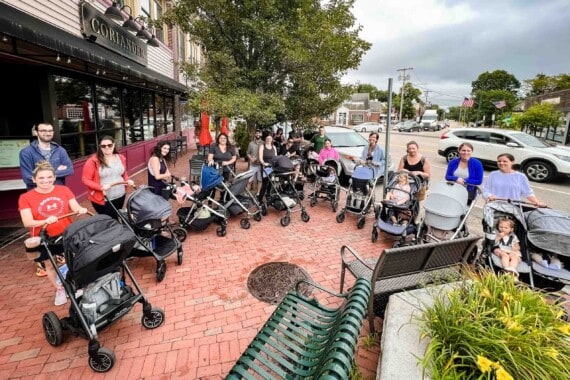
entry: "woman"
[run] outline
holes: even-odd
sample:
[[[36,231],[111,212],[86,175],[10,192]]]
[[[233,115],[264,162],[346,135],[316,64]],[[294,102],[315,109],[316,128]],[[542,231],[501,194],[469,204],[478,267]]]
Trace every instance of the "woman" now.
[[[282,145],[280,149],[277,149],[280,155],[286,156],[292,159],[300,156],[300,152],[297,145],[294,143],[293,138],[288,138],[286,144]]]
[[[339,161],[340,159],[339,155],[335,148],[332,147],[332,141],[328,138],[326,138],[325,141],[324,146],[321,150],[319,154],[318,159],[320,165],[323,165],[326,161],[331,160]]]
[[[169,141],[161,141],[156,146],[153,151],[148,163],[148,185],[154,188],[155,194],[161,195],[162,190],[168,185],[164,181],[168,182],[172,177],[167,165],[170,160],[170,152],[171,146]]]
[[[502,153],[497,158],[497,165],[499,170],[494,171],[490,173],[483,187],[483,196],[488,201],[493,201],[499,199],[507,199],[519,201],[526,197],[527,201],[539,207],[546,206],[538,200],[530,186],[527,177],[523,174],[514,170],[513,167],[515,159],[514,156],[508,153]]]
[[[378,177],[384,174],[384,151],[378,144],[379,134],[375,132],[371,132],[369,136],[369,145],[365,147],[361,155],[361,163],[364,164],[368,163],[372,165],[374,172],[375,178],[380,178]]]
[[[447,181],[451,181],[466,186],[469,194],[469,203],[475,199],[477,192],[477,186],[482,185],[484,171],[482,163],[478,160],[471,157],[474,149],[470,143],[463,143],[458,147],[459,157],[451,160],[447,166],[446,177],[445,177]]]
[[[431,175],[431,165],[428,159],[419,153],[419,147],[418,143],[414,141],[411,141],[406,144],[407,148],[407,154],[401,158],[398,167],[397,171],[407,170],[407,171],[416,176],[425,184],[427,184]]]
[[[30,228],[30,236],[37,237],[41,229],[45,224],[47,234],[51,237],[56,237],[62,234],[67,226],[71,224],[71,218],[58,218],[73,211],[84,215],[88,210],[79,205],[70,189],[62,185],[55,185],[56,177],[54,168],[47,161],[40,161],[36,165],[32,175],[32,179],[36,187],[20,196],[18,206],[24,227]],[[44,261],[48,259],[47,249],[40,244],[40,256],[34,260],[37,264],[36,275],[42,277],[47,276],[56,287],[55,306],[64,305],[67,301],[65,291],[62,286],[56,284],[56,274],[51,265],[45,266]],[[63,247],[55,244],[51,249],[52,253],[59,254],[63,252]]]
[[[277,155],[277,150],[273,143],[273,139],[270,133],[264,138],[264,144],[260,145],[258,153],[258,157],[261,165],[262,170],[272,165],[274,160]],[[265,173],[263,174],[262,185],[258,197],[259,202],[262,202],[266,192],[269,184],[269,179]]]
[[[125,157],[117,152],[115,143],[113,137],[106,135],[100,139],[96,154],[92,155],[85,163],[82,175],[82,182],[88,187],[88,198],[97,213],[108,215],[117,219],[116,209],[120,209],[123,207],[126,195],[125,185],[113,186],[111,185],[122,182],[127,182],[129,186],[134,186],[134,182],[129,179],[126,169],[127,166]]]
[[[279,127],[275,133],[274,142],[273,142],[279,151],[284,144],[285,142],[285,137],[283,132],[283,128]]]
[[[234,164],[236,160],[235,150],[230,146],[229,141],[228,135],[224,133],[220,133],[216,139],[216,143],[212,144],[210,148],[210,152],[208,155],[208,163],[211,167],[215,162],[222,167],[222,174],[226,182],[229,179],[230,171],[228,167],[229,166]]]

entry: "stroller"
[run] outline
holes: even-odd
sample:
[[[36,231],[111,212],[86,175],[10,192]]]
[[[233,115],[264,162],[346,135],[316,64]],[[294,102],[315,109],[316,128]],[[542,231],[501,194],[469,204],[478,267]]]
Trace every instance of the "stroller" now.
[[[319,199],[331,202],[333,212],[336,212],[338,207],[338,202],[340,194],[340,186],[339,179],[337,174],[340,166],[338,162],[333,160],[330,160],[325,162],[323,166],[318,166],[315,170],[315,180],[313,184],[314,191],[310,196],[310,206],[312,207],[316,205]]]
[[[466,222],[475,205],[476,198],[468,206],[468,192],[465,186],[453,182],[439,181],[430,188],[430,192],[424,203],[425,217],[418,229],[416,238],[417,242],[424,243],[437,242],[454,239],[459,236],[466,237],[469,233]]]
[[[130,256],[142,257],[153,256],[157,263],[156,277],[159,282],[164,279],[167,267],[165,259],[177,251],[177,262],[180,266],[183,261],[183,250],[180,240],[184,240],[186,236],[186,231],[180,228],[173,228],[168,220],[172,212],[171,204],[161,196],[154,193],[153,188],[146,186],[141,186],[131,193],[126,202],[126,209],[117,210],[118,218],[134,232],[137,240]]]
[[[301,218],[303,222],[308,222],[310,217],[305,208],[298,190],[295,186],[296,182],[296,177],[300,175],[300,171],[296,171],[293,163],[287,156],[278,156],[271,168],[264,168],[263,174],[268,180],[269,189],[266,195],[267,204],[279,211],[286,211],[286,213],[280,220],[281,225],[285,226],[289,225],[292,212],[301,211]],[[267,207],[265,203],[261,203],[261,209],[262,215],[266,215],[267,211]]]
[[[400,236],[399,241],[394,244],[394,247],[403,246],[406,242],[407,236],[415,235],[417,226],[415,220],[419,213],[419,208],[418,191],[422,185],[420,178],[406,171],[392,173],[385,190],[386,194],[393,191],[400,192],[405,195],[408,199],[405,203],[399,204],[393,200],[383,200],[382,205],[374,211],[378,218],[373,227],[371,239],[373,243],[378,240],[379,232],[382,231],[394,236]],[[400,175],[407,175],[407,183],[410,188],[408,192],[397,187]]]
[[[500,258],[492,252],[495,246],[496,226],[497,222],[501,217],[513,220],[515,224],[515,233],[519,240],[522,261],[515,269],[519,274],[521,280],[533,287],[553,289],[559,289],[570,283],[570,272],[563,267],[570,263],[568,259],[569,253],[568,249],[570,242],[570,219],[567,215],[555,210],[536,208],[527,202],[508,200],[485,203],[484,212],[483,227],[485,234],[485,240],[481,259],[495,272],[504,271]],[[555,256],[562,264],[560,269],[549,267]]]
[[[180,226],[188,230],[199,232],[205,230],[216,218],[220,225],[217,229],[217,236],[222,237],[226,235],[227,231],[227,223],[229,216],[228,210],[219,202],[213,199],[213,194],[217,187],[224,184],[222,174],[215,168],[203,163],[200,178],[200,187],[199,191],[190,191],[188,184],[182,182],[182,187],[175,187],[174,192],[181,204],[186,200],[191,201],[191,206],[187,207],[181,207],[177,212]]]
[[[372,166],[368,165],[356,165],[353,174],[349,181],[349,186],[347,190],[346,204],[335,218],[338,223],[343,223],[347,212],[357,215],[358,217],[357,225],[358,229],[362,229],[365,224],[367,214],[375,207],[375,189],[377,178],[375,178]],[[375,215],[376,219],[379,216]]]
[[[116,360],[113,351],[101,346],[98,340],[98,333],[129,312],[137,302],[143,305],[142,325],[148,329],[155,329],[164,322],[165,314],[160,308],[152,308],[124,260],[130,253],[137,241],[137,237],[128,226],[120,224],[114,219],[106,215],[96,215],[72,223],[63,234],[63,245],[67,271],[64,276],[63,266],[59,271],[53,255],[46,242],[44,228],[42,242],[47,249],[49,258],[71,302],[68,316],[60,319],[53,311],[45,313],[42,318],[42,324],[46,340],[54,347],[63,344],[63,333],[66,329],[76,336],[80,336],[88,340],[88,364],[96,372],[107,372],[112,368]],[[84,290],[80,295],[79,289]]]
[[[239,174],[232,173],[233,180],[228,183],[223,182],[217,186],[223,190],[223,197],[221,201],[223,208],[229,212],[230,217],[246,213],[248,214],[240,220],[240,227],[244,229],[249,229],[251,225],[249,220],[253,217],[255,221],[261,221],[261,207],[256,198],[247,187],[250,180],[256,174],[256,170],[250,170]]]

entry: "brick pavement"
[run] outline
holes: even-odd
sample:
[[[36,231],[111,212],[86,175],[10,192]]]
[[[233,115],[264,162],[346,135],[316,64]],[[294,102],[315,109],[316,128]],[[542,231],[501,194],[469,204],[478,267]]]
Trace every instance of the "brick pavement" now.
[[[339,248],[346,243],[367,258],[376,255],[392,241],[384,240],[374,244],[370,242],[371,218],[363,230],[357,230],[355,217],[348,216],[344,224],[337,224],[329,203],[320,203],[311,209],[305,201],[311,220],[307,223],[301,222],[300,213],[293,214],[289,227],[282,227],[279,222],[280,213],[271,208],[261,222],[252,221],[250,230],[240,229],[239,217],[230,219],[226,237],[216,237],[216,223],[203,232],[191,233],[184,243],[184,263],[178,267],[175,254],[167,259],[168,268],[164,282],[157,283],[155,277],[155,261],[151,258],[136,258],[128,264],[152,305],[163,308],[166,314],[165,324],[155,330],[146,330],[141,324],[142,311],[139,305],[117,322],[99,334],[100,344],[114,351],[117,359],[114,369],[104,375],[92,372],[87,363],[87,341],[66,334],[62,346],[52,348],[45,340],[41,323],[42,314],[52,309],[61,317],[68,315],[68,306],[53,307],[54,290],[46,278],[36,278],[33,264],[26,256],[22,241],[18,241],[0,251],[4,264],[0,268],[0,306],[3,311],[0,321],[0,379],[46,379],[55,375],[59,379],[99,378],[104,379],[218,379],[223,378],[275,307],[257,300],[247,290],[247,277],[252,270],[265,262],[286,261],[299,265],[306,270],[314,281],[335,290],[339,290],[340,261]],[[374,378],[380,352],[379,343],[366,348],[362,338],[368,335],[367,321],[362,329],[356,359],[358,368],[364,379]],[[190,152],[180,158],[172,171],[177,176],[187,176]],[[146,183],[146,171],[132,177],[138,183]],[[323,303],[331,304],[334,299],[318,296]],[[245,169],[245,162],[239,161],[238,169]]]

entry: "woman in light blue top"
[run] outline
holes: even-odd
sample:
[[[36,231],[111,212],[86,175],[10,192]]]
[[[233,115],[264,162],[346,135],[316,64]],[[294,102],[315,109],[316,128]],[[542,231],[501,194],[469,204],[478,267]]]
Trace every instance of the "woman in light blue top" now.
[[[375,178],[378,178],[384,174],[385,167],[384,154],[384,150],[377,144],[379,139],[379,134],[375,132],[371,132],[369,136],[369,143],[367,147],[365,147],[361,155],[361,164],[370,164],[373,169]]]

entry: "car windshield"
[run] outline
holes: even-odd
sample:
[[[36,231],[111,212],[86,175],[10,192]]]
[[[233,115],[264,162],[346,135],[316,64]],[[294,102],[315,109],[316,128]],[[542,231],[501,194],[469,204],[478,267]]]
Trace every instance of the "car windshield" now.
[[[327,133],[327,135],[331,140],[334,147],[353,147],[364,146],[368,144],[368,141],[359,134],[360,133],[350,131],[345,133],[344,132],[340,133]]]
[[[526,133],[520,133],[514,133],[510,135],[512,137],[519,141],[525,145],[536,148],[546,148],[549,146],[539,139],[533,136]]]

